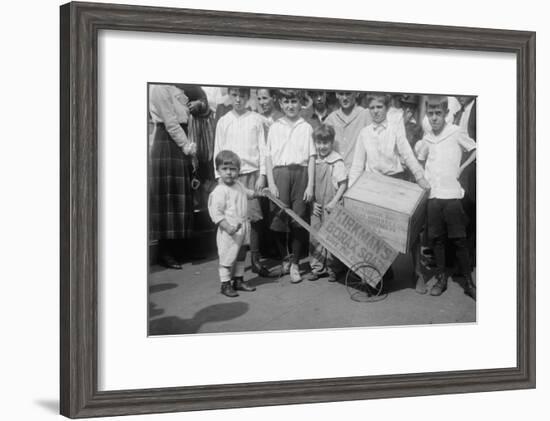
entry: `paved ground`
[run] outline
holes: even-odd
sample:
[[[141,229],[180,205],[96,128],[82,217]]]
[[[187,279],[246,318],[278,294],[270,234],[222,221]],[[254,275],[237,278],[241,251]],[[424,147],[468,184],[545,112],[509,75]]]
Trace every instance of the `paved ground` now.
[[[388,293],[375,302],[356,302],[349,295],[357,291],[346,287],[344,280],[331,284],[322,278],[315,282],[305,281],[299,284],[291,284],[288,276],[277,276],[280,267],[271,261],[273,277],[261,278],[247,270],[245,276],[258,289],[254,292],[240,292],[240,297],[230,298],[220,295],[216,257],[185,264],[182,270],[172,270],[153,265],[149,283],[149,297],[150,335],[249,331],[260,331],[323,328],[430,324],[435,323],[467,323],[476,321],[476,306],[474,301],[463,293],[462,286],[450,279],[447,291],[440,297],[417,294],[413,288],[410,272],[411,263],[406,256],[400,256],[395,263],[395,279],[387,285]],[[365,294],[358,294],[355,298],[364,299]]]

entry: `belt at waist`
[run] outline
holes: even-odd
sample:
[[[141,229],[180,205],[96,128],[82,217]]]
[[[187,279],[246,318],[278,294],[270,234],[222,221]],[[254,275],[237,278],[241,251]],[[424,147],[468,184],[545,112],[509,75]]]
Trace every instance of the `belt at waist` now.
[[[155,122],[156,127],[166,130],[166,127],[164,123],[160,122]],[[188,124],[186,123],[180,123],[179,125],[186,131],[187,131]]]
[[[290,164],[288,165],[276,165],[273,167],[274,169],[287,168],[295,169],[300,168],[307,168],[307,166],[306,165],[298,164]]]

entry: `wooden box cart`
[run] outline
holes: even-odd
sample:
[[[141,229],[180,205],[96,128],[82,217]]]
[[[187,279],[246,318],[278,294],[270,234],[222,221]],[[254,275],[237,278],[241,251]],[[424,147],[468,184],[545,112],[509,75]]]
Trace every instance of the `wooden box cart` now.
[[[425,221],[426,212],[427,192],[416,184],[370,172],[365,172],[347,191],[344,196],[344,208],[348,210],[363,220],[366,226],[386,241],[391,247],[402,253],[407,253],[415,242]]]

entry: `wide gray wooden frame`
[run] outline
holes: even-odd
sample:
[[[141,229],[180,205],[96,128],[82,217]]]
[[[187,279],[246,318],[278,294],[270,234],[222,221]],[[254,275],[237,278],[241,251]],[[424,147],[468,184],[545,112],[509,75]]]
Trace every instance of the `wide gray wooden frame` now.
[[[60,86],[61,172],[61,284],[60,355],[61,373],[61,414],[72,418],[319,402],[531,388],[535,387],[535,33],[531,32],[304,17],[84,3],[69,3],[61,7],[61,81]],[[98,359],[97,310],[98,221],[97,76],[98,67],[97,40],[99,30],[134,31],[210,35],[448,49],[514,53],[517,60],[517,366],[513,368],[323,379],[114,391],[98,391],[97,382]]]

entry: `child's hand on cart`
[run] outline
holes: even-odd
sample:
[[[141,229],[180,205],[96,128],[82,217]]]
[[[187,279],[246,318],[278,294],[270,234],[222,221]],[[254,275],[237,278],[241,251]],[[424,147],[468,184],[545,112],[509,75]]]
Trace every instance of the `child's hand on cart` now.
[[[334,210],[338,203],[334,201],[331,201],[325,205],[324,208],[325,212],[330,213]]]
[[[319,203],[318,202],[314,202],[313,205],[313,215],[318,217],[322,217],[323,210],[323,206]]]
[[[268,189],[268,193],[274,197],[277,198],[279,197],[279,191],[276,185],[272,184],[273,185],[269,185]]]

